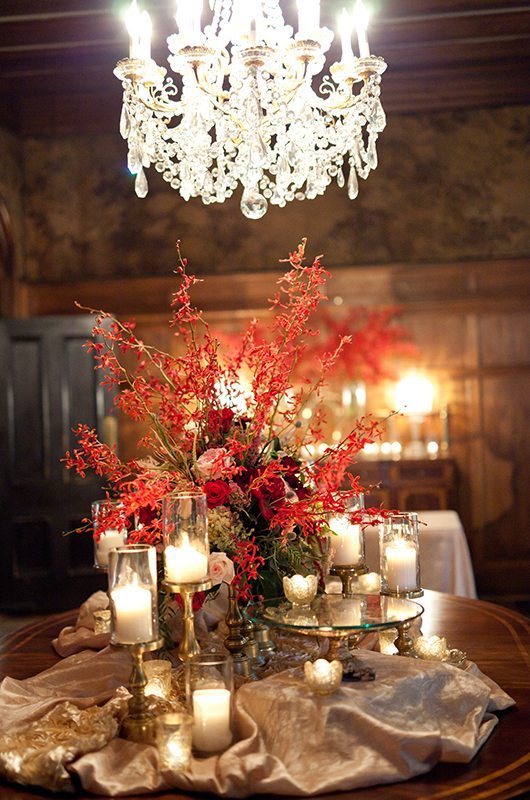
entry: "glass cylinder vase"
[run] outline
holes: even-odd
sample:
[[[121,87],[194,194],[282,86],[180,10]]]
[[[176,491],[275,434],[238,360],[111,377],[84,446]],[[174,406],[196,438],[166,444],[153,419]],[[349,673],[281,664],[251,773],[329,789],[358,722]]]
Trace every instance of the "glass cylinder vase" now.
[[[110,549],[125,546],[127,539],[127,519],[121,511],[123,504],[118,500],[103,499],[92,502],[91,506],[93,525],[94,557],[94,567],[101,570],[108,569]]]
[[[421,587],[420,574],[419,538],[417,513],[412,512],[389,516],[380,526],[381,589],[381,594],[402,597],[420,597],[423,593]]]
[[[207,508],[207,499],[205,494],[201,492],[169,494],[163,501],[163,529],[165,576],[167,581],[174,584],[201,584],[208,576],[208,560],[209,554]]]
[[[328,514],[328,525],[331,532],[330,537],[330,543],[331,563],[333,567],[340,567],[347,566],[360,568],[360,572],[367,572],[365,561],[365,542],[364,533],[360,524],[351,524],[349,517],[352,513],[364,510],[364,494],[360,493],[349,497],[346,504],[346,510],[344,514]]]
[[[233,741],[233,701],[234,697],[233,674],[233,664],[231,656],[220,653],[197,654],[189,663],[190,697],[191,711],[193,718],[193,747],[198,753],[209,754],[224,752]]]
[[[109,592],[111,615],[111,644],[145,644],[158,639],[157,584],[156,561],[156,551],[154,547],[143,545],[130,545],[109,551]]]

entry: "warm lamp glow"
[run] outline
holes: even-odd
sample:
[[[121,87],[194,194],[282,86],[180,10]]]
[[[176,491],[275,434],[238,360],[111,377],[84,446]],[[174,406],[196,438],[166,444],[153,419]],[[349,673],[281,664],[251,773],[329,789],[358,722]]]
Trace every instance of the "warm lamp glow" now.
[[[396,405],[399,411],[411,416],[423,416],[432,412],[434,396],[434,388],[432,383],[424,376],[414,373],[410,373],[398,382],[395,389],[395,393]]]

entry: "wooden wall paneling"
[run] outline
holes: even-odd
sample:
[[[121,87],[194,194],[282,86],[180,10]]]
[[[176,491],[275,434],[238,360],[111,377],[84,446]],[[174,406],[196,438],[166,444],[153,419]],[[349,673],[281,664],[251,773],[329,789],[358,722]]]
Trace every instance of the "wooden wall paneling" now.
[[[527,432],[530,362],[529,354],[530,262],[521,258],[503,261],[405,265],[335,269],[329,287],[329,298],[342,297],[343,308],[362,302],[369,305],[399,304],[404,312],[403,320],[412,330],[420,350],[419,362],[438,382],[449,404],[451,453],[458,466],[458,507],[474,559],[479,591],[495,596],[513,594],[530,597],[528,553],[528,527],[530,516],[527,495],[530,443]],[[228,276],[208,276],[195,292],[195,302],[204,308],[211,325],[227,331],[240,330],[252,315],[267,316],[267,299],[275,273],[239,273]],[[180,344],[168,327],[168,302],[177,279],[110,280],[105,285],[105,306],[117,309],[122,317],[138,316],[138,335],[161,348],[176,353]],[[70,311],[72,296],[101,305],[101,283],[88,281],[61,285],[27,284],[28,308],[33,314],[43,310]],[[133,456],[132,443],[137,437],[129,421],[120,421],[122,456]],[[383,388],[373,394],[383,404]],[[395,362],[398,369],[406,368],[407,362]]]

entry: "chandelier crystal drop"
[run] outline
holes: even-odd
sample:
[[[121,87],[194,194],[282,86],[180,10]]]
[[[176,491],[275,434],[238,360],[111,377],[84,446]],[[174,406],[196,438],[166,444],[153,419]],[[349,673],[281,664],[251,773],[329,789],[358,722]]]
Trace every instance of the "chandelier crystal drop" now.
[[[285,23],[279,0],[210,0],[211,23],[201,29],[202,0],[177,0],[176,22],[178,31],[167,38],[172,77],[151,58],[151,21],[146,11],[140,12],[134,0],[126,18],[130,37],[130,57],[119,61],[114,72],[122,82],[124,93],[119,132],[128,144],[128,168],[135,176],[135,193],[142,198],[149,192],[145,170],[152,165],[185,200],[199,196],[204,203],[224,202],[242,184],[241,210],[250,220],[262,218],[270,204],[284,207],[288,201],[310,199],[322,194],[334,179],[340,187],[346,185],[351,200],[358,195],[358,176],[365,179],[377,165],[376,141],[387,121],[380,101],[381,76],[387,66],[382,58],[371,56],[366,35],[366,11],[359,0],[354,15],[341,14],[342,59],[330,65],[329,74],[319,79],[334,34],[320,24],[320,0],[298,0],[298,33]],[[351,35],[355,24],[360,56],[353,55]],[[313,85],[320,80],[317,92]]]

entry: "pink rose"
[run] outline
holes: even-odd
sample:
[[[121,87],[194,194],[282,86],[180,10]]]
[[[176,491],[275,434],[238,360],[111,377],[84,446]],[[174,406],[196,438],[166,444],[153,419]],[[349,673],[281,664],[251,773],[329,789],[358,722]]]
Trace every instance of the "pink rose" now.
[[[212,552],[209,557],[209,575],[213,585],[218,585],[223,582],[227,583],[231,583],[235,574],[233,562],[228,558],[224,552]]]
[[[197,470],[200,477],[204,480],[214,480],[222,477],[225,470],[233,465],[233,460],[227,452],[225,448],[212,448],[205,451],[197,460]]]

